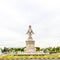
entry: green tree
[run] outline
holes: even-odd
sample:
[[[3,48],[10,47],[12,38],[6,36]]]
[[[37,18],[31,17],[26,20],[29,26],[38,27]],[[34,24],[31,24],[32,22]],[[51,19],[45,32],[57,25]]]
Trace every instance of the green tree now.
[[[40,47],[36,47],[36,51],[40,51]]]

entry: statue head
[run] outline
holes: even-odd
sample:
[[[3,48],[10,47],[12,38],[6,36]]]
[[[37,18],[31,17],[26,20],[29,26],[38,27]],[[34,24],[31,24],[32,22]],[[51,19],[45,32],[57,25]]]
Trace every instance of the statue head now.
[[[31,25],[29,25],[29,28],[31,28]]]

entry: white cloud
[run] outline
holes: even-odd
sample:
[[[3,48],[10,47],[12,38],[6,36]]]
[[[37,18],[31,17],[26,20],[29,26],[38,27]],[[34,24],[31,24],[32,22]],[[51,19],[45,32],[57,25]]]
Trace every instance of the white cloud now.
[[[33,35],[35,42],[36,40],[36,45],[42,47],[52,46],[56,46],[60,45],[60,0],[0,0],[0,39],[1,43],[0,44],[4,46],[12,47],[16,47],[25,46],[25,42],[27,38],[27,35],[25,34],[28,28],[28,24],[29,25],[31,24],[33,29],[35,33],[34,37]],[[55,44],[50,43],[52,42]]]

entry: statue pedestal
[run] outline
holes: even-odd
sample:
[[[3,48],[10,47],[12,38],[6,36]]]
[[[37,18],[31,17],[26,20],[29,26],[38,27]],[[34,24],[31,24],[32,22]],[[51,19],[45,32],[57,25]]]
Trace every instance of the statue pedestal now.
[[[31,29],[31,25],[29,25],[29,29],[28,29],[27,33],[29,36],[27,41],[26,42],[26,49],[25,47],[24,52],[29,53],[35,53],[36,51],[35,46],[35,42],[32,38],[32,34],[34,34],[33,30]]]
[[[26,47],[24,51],[27,53],[35,53],[36,51],[35,45],[35,41],[32,39],[28,39],[26,42]]]

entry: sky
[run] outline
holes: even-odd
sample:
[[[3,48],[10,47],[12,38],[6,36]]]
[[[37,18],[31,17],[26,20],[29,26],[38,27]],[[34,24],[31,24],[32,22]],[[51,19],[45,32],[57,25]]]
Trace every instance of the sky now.
[[[34,33],[33,38],[35,41],[35,46],[41,47],[42,48],[49,47],[53,47],[60,46],[60,0],[0,0],[0,47],[25,47],[26,43],[24,42],[27,40],[28,36],[26,33],[28,29],[28,26],[31,25],[33,30],[35,34]]]

